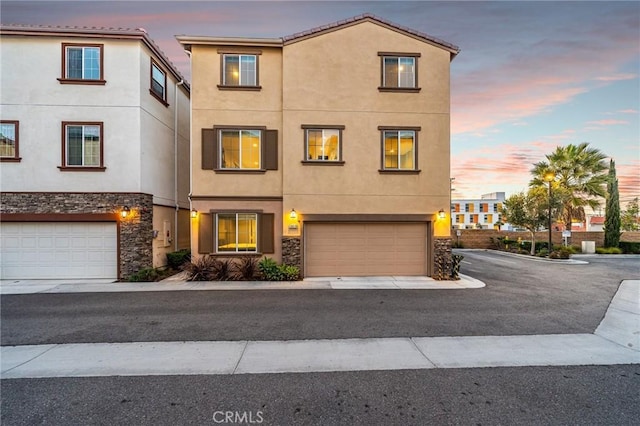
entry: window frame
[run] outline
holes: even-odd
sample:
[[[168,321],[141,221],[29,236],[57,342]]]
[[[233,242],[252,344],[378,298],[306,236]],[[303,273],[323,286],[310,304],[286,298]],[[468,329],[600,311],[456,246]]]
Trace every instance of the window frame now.
[[[421,131],[421,127],[417,126],[379,126],[380,136],[381,160],[379,173],[390,174],[418,174],[421,172],[418,161],[419,155],[418,146],[419,148],[419,132]],[[385,132],[413,132],[413,161],[414,159],[413,169],[386,168],[385,163]]]
[[[167,74],[159,64],[151,57],[150,70],[150,86],[149,91],[152,96],[162,103],[166,107],[170,106],[167,100]],[[154,81],[158,81],[154,77],[154,67],[163,75],[164,79],[163,86],[163,92],[162,96],[155,92],[153,86]]]
[[[217,158],[216,171],[220,172],[243,173],[262,173],[266,170],[264,166],[265,159],[264,158],[263,144],[265,143],[266,131],[266,127],[262,127],[258,126],[254,127],[250,126],[232,126],[226,127],[213,127],[218,141],[216,149],[217,149]],[[240,133],[244,131],[258,131],[260,139],[258,149],[260,161],[257,168],[233,168],[223,167],[223,149],[222,132],[226,131],[236,131]],[[242,143],[241,138],[239,138],[240,149]]]
[[[19,154],[19,120],[0,120],[0,124],[13,124],[14,128],[14,133],[15,137],[14,144],[14,156],[0,156],[0,162],[20,162],[21,158]]]
[[[261,253],[260,240],[261,237],[260,220],[261,211],[216,211],[211,213],[214,215],[214,224],[213,228],[214,234],[214,253],[217,255],[230,255],[234,256],[241,255],[253,255]],[[255,227],[256,247],[254,251],[240,251],[238,248],[238,223],[239,215],[254,215],[255,219]],[[235,240],[236,247],[234,251],[220,251],[219,236],[219,219],[220,215],[235,215],[235,227],[236,231]]]
[[[229,90],[260,91],[262,88],[260,84],[260,57],[263,51],[259,50],[250,50],[245,51],[239,50],[233,50],[219,49],[218,53],[220,57],[220,77],[218,89],[223,90]],[[241,69],[239,72],[238,85],[228,84],[225,79],[226,74],[225,69],[226,62],[225,59],[229,56],[238,56],[239,68],[240,66],[242,56],[255,56],[255,81],[253,85],[244,85],[240,84],[241,80]]]
[[[419,62],[418,58],[421,58],[421,53],[393,52],[378,52],[378,56],[380,57],[381,69],[380,73],[381,77],[381,82],[378,88],[379,92],[395,92],[414,93],[418,93],[422,90],[419,86],[419,65],[418,67]],[[387,86],[385,84],[385,58],[396,58],[399,62],[401,58],[412,58],[414,62],[413,85],[412,87],[405,87],[397,86],[399,87]],[[399,73],[397,78],[400,78]]]
[[[57,167],[62,171],[104,171],[107,169],[104,165],[104,122],[87,122],[67,121],[63,121],[61,126],[62,130],[61,165]],[[67,165],[67,128],[70,126],[99,126],[99,150],[100,160],[98,166],[89,166]]]
[[[104,79],[104,44],[80,43],[62,43],[61,77],[57,79],[61,84],[97,85],[104,85],[107,83]],[[80,47],[85,48],[99,48],[99,79],[69,78],[67,76],[67,50],[69,47],[76,48]],[[83,65],[83,71],[84,69],[84,63]]]
[[[345,164],[343,157],[343,130],[345,130],[345,125],[301,125],[301,129],[303,129],[304,139],[304,157],[302,161],[303,164],[312,165],[328,165],[341,166]],[[318,131],[333,130],[338,131],[338,157],[336,160],[322,159],[309,159],[309,147],[308,132],[311,131]]]

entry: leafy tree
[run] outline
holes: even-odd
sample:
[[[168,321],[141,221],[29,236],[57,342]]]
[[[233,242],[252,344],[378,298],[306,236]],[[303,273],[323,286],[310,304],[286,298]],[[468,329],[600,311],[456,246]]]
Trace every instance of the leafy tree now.
[[[531,254],[535,255],[535,232],[547,223],[548,219],[548,214],[549,200],[544,188],[530,188],[528,192],[520,192],[513,195],[506,199],[503,205],[502,214],[506,221],[515,226],[522,227],[526,229],[530,232],[532,244],[531,245]]]
[[[545,179],[545,175],[552,173],[554,177],[554,195],[561,200],[563,206],[561,214],[561,218],[570,229],[573,218],[585,222],[584,207],[588,206],[596,210],[600,205],[599,199],[605,197],[605,185],[607,181],[605,155],[598,149],[590,148],[588,142],[577,145],[558,146],[555,151],[545,156],[547,160],[536,163],[531,171],[533,178],[529,185],[533,187],[546,187],[548,183]]]
[[[631,201],[627,204],[627,208],[621,215],[621,229],[625,231],[636,231],[640,229],[640,225],[638,221],[640,210],[638,202],[639,201],[638,196]]]
[[[616,175],[615,162],[610,159],[607,187],[607,193],[604,228],[605,236],[605,247],[618,247],[620,239],[620,225],[621,227],[618,182]]]

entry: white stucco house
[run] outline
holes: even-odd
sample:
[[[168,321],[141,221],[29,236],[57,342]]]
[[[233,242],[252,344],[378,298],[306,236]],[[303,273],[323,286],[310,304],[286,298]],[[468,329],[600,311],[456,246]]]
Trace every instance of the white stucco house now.
[[[451,204],[451,209],[452,227],[455,229],[495,229],[512,230],[511,225],[502,221],[502,210],[505,199],[505,192],[496,192],[482,195],[480,199],[452,199]]]
[[[74,278],[125,278],[143,268],[166,264],[166,253],[190,246],[188,193],[189,187],[190,86],[143,29],[83,28],[1,25],[0,30],[0,198],[1,279]]]

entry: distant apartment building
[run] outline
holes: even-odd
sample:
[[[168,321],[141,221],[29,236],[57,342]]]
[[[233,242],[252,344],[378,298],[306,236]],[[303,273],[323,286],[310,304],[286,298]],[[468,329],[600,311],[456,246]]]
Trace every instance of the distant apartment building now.
[[[495,229],[512,230],[512,225],[502,222],[502,210],[505,199],[505,192],[496,192],[482,195],[480,199],[452,199],[451,207],[452,229]]]

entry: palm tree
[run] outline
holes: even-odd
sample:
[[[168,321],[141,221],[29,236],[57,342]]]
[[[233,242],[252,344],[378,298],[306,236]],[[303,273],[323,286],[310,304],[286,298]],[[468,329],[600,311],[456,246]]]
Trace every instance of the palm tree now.
[[[533,178],[529,185],[533,187],[552,185],[554,195],[563,203],[561,218],[570,230],[572,220],[577,219],[584,222],[585,216],[584,207],[588,206],[596,210],[600,205],[600,201],[606,194],[607,173],[608,167],[604,160],[608,157],[598,149],[589,147],[588,142],[577,145],[558,146],[555,151],[545,156],[547,160],[536,163],[531,171]],[[544,178],[551,173],[554,177],[552,181]]]

